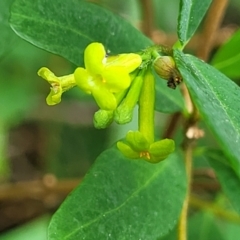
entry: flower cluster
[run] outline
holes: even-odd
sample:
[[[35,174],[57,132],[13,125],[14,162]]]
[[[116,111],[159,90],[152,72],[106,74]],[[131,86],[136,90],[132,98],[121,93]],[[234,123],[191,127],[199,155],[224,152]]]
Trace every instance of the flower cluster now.
[[[86,93],[92,95],[100,109],[94,115],[94,126],[97,128],[106,128],[114,120],[119,124],[124,124],[131,121],[133,110],[138,103],[139,107],[139,127],[138,131],[132,131],[128,132],[125,139],[117,143],[118,148],[127,158],[137,159],[141,158],[152,163],[156,163],[165,159],[168,155],[174,151],[174,141],[170,139],[165,139],[158,141],[154,141],[154,116],[155,94],[155,80],[152,71],[152,65],[158,75],[167,80],[169,87],[174,88],[180,83],[181,79],[180,75],[171,56],[163,56],[158,52],[159,48],[151,47],[147,50],[139,54],[131,53],[112,56],[107,56],[104,46],[100,43],[95,42],[87,46],[84,52],[84,60],[85,68],[81,67],[76,68],[73,74],[58,77],[47,68],[43,67],[38,71],[38,75],[50,83],[50,92],[46,99],[48,105],[54,105],[60,103],[62,94],[66,91],[76,86]]]

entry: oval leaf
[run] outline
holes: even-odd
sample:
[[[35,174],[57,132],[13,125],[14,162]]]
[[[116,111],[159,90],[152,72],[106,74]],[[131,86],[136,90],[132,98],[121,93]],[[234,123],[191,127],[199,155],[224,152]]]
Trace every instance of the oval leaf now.
[[[87,45],[92,42],[99,42],[103,43],[108,51],[112,54],[127,52],[136,52],[152,44],[152,42],[140,32],[126,21],[120,17],[115,15],[109,11],[94,4],[83,1],[67,0],[69,1],[56,0],[52,1],[40,0],[30,1],[32,0],[16,0],[13,5],[11,11],[10,23],[14,31],[21,37],[35,45],[46,50],[60,55],[79,66],[83,66],[83,52]]]
[[[203,18],[212,1],[210,0],[181,0],[180,3],[180,9],[178,21],[178,36],[180,41],[182,45],[185,45],[191,37],[192,37]]]
[[[103,240],[110,239],[153,240],[167,233],[177,222],[186,192],[186,180],[183,162],[180,156],[176,154],[172,154],[168,159],[161,163],[154,165],[142,160],[130,160],[125,158],[115,147],[104,152],[99,156],[94,165],[81,184],[73,191],[54,215],[49,226],[49,240],[54,240],[65,239],[72,240],[81,239],[90,240],[94,239]]]
[[[211,129],[222,149],[230,160],[233,168],[240,177],[240,106],[239,102],[240,94],[240,88],[228,78],[217,70],[206,63],[195,57],[189,55],[185,55],[177,49],[174,53],[176,63],[180,71],[187,86],[193,101],[197,107],[207,126]]]
[[[240,30],[233,35],[231,39],[224,44],[216,53],[213,58],[211,62],[211,64],[223,73],[227,75],[228,77],[232,78],[236,78],[240,76],[240,43]]]

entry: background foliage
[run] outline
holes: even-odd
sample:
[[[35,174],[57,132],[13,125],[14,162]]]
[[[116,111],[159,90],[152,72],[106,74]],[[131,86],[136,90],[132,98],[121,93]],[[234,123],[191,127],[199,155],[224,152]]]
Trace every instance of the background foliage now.
[[[102,7],[83,1],[56,1],[2,0],[0,4],[0,24],[2,35],[0,42],[0,108],[1,112],[0,125],[0,174],[2,195],[0,192],[1,209],[0,228],[3,232],[0,239],[26,239],[26,233],[37,235],[32,229],[37,229],[44,240],[49,215],[19,230],[7,230],[45,213],[53,213],[71,189],[78,184],[96,158],[97,160],[80,185],[67,199],[54,216],[49,227],[49,239],[72,239],[83,235],[88,239],[94,239],[93,233],[99,232],[98,239],[160,239],[176,239],[176,226],[186,191],[186,179],[183,163],[183,154],[179,150],[166,161],[154,167],[144,162],[132,162],[122,157],[113,147],[107,150],[117,139],[122,138],[129,129],[137,129],[136,116],[133,122],[125,126],[113,126],[106,130],[95,130],[92,125],[92,116],[97,107],[87,96],[77,91],[69,91],[64,97],[61,105],[53,107],[45,106],[45,99],[49,86],[35,74],[41,66],[47,66],[59,75],[69,73],[77,66],[82,66],[83,51],[87,44],[93,41],[101,41],[111,53],[139,51],[153,42],[171,45],[177,40],[176,31],[181,44],[186,44],[198,28],[197,38],[205,26],[198,26],[203,18],[211,1],[180,1],[180,5],[175,1],[152,1],[151,15],[144,7],[144,1],[98,1]],[[239,112],[239,87],[232,81],[239,82],[239,43],[238,18],[234,19],[234,13],[239,17],[240,7],[239,1],[230,1],[222,26],[217,33],[220,40],[214,42],[210,63],[227,76],[192,56],[185,55],[178,51],[174,52],[177,64],[202,118],[199,123],[205,133],[205,137],[199,141],[193,156],[194,167],[189,216],[189,239],[234,239],[240,232],[239,202],[240,173],[239,162],[240,121]],[[156,88],[156,129],[157,137],[167,134],[166,128],[170,117],[180,115],[188,119],[187,107],[179,89],[175,91],[166,87],[166,82],[158,77]],[[180,149],[183,139],[184,125],[180,122],[175,130],[174,139]],[[192,39],[185,51],[197,55],[196,39]],[[151,41],[134,27],[140,27],[141,20],[144,20],[142,29],[147,34],[151,33]],[[230,33],[223,39],[222,31],[235,32],[232,37]],[[153,22],[148,29],[144,27],[144,23],[148,23],[150,18]],[[70,218],[66,225],[66,216]]]

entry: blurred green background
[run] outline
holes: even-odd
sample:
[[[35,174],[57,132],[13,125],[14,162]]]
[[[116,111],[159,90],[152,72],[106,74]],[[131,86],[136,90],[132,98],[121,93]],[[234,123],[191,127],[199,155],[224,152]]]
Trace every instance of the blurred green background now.
[[[0,39],[0,240],[12,239],[16,240],[33,239],[46,240],[46,227],[51,215],[70,191],[80,180],[85,174],[98,155],[118,139],[123,137],[128,129],[133,129],[137,127],[136,119],[130,124],[121,127],[114,125],[106,130],[97,130],[93,128],[92,117],[97,108],[94,102],[87,96],[76,89],[70,91],[64,94],[61,104],[54,106],[47,106],[45,100],[49,90],[49,84],[37,76],[38,69],[43,66],[50,68],[58,76],[71,73],[76,66],[62,58],[37,48],[21,39],[13,32],[8,23],[10,5],[14,0],[0,0],[0,28],[1,32]],[[176,32],[179,0],[153,0],[151,12],[154,23],[154,29],[152,29],[152,37],[155,42],[171,45],[176,39]],[[141,29],[144,12],[142,8],[144,1],[131,0],[127,1],[108,0],[96,1],[100,4],[125,18],[137,27]],[[240,0],[231,0],[224,19],[222,28],[230,31],[239,27],[240,23]],[[192,217],[191,226],[198,226],[198,222],[206,221],[206,225],[210,230],[213,216],[200,213]],[[159,134],[167,115],[159,115],[163,119],[158,121],[157,127]],[[190,47],[187,51],[194,51]],[[239,232],[239,225],[235,225]],[[200,238],[204,239],[216,239],[214,238]],[[232,224],[228,229],[233,229]]]

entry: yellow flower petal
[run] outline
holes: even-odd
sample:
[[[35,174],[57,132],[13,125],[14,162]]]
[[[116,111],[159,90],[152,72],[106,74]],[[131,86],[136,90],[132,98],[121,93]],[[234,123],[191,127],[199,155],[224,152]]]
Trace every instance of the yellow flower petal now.
[[[84,61],[86,70],[93,75],[100,74],[101,74],[102,71],[104,66],[104,61],[106,61],[105,57],[106,55],[106,53],[104,47],[101,43],[100,43],[95,42],[88,45],[84,52]]]
[[[92,94],[95,100],[100,108],[106,110],[115,110],[117,106],[117,102],[115,96],[106,88],[100,85],[92,88]]]
[[[92,87],[94,87],[96,84],[93,79],[93,76],[85,69],[80,67],[75,70],[74,75],[76,83],[78,86],[80,88],[85,92],[89,94],[91,93]]]
[[[46,80],[51,84],[53,83],[60,82],[60,80],[56,77],[54,73],[49,70],[48,68],[44,67],[43,67],[39,69],[37,73],[38,75]]]
[[[108,66],[110,67],[105,67],[105,68],[102,74],[103,80],[106,86],[111,92],[115,92],[115,93],[125,89],[129,87],[131,82],[131,78],[125,68],[120,66]]]
[[[139,67],[142,61],[140,55],[132,53],[128,53],[130,54],[120,54],[116,56],[111,56],[107,57],[107,66],[121,66],[125,68],[128,73],[132,72],[133,71],[138,67]]]
[[[55,105],[61,102],[61,99],[62,91],[60,90],[56,92],[54,89],[55,88],[51,88],[50,92],[46,99],[46,101],[48,105]]]

